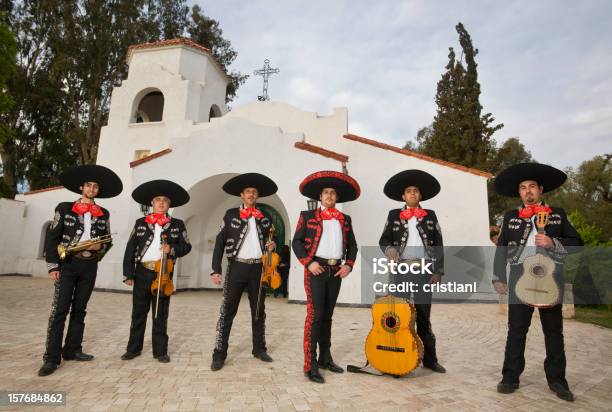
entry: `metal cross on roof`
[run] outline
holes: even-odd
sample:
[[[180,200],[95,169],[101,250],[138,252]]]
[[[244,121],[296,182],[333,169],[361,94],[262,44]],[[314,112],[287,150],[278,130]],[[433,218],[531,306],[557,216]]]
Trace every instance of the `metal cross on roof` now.
[[[281,71],[277,68],[271,68],[269,64],[270,60],[265,58],[264,63],[264,68],[253,71],[255,75],[261,75],[264,81],[263,84],[263,94],[260,96],[258,96],[258,101],[266,101],[270,100],[268,93],[268,88],[269,76],[272,74],[277,74]]]

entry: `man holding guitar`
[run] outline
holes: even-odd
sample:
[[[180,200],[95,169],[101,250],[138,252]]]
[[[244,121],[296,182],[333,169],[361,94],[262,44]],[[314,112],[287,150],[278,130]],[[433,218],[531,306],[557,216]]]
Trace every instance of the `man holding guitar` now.
[[[334,362],[331,355],[331,330],[333,313],[342,281],[352,270],[358,250],[350,217],[335,208],[336,203],[356,200],[360,194],[360,187],[353,178],[343,173],[334,171],[320,171],[307,176],[298,187],[304,196],[321,202],[321,207],[314,210],[301,211],[292,243],[293,251],[305,268],[304,283],[307,300],[307,313],[304,331],[304,373],[312,382],[325,383],[324,379],[318,369],[325,369],[335,373],[343,373],[344,369]],[[317,360],[317,344],[319,349],[319,355]]]
[[[499,393],[511,393],[519,388],[519,378],[525,367],[524,353],[527,333],[531,322],[534,306],[538,306],[543,330],[545,336],[546,356],[544,367],[549,387],[559,398],[572,402],[574,398],[565,379],[566,362],[563,337],[562,305],[561,300],[552,306],[544,306],[529,302],[524,303],[518,299],[516,286],[523,273],[523,262],[541,251],[545,252],[555,263],[552,275],[561,291],[563,283],[562,278],[563,258],[567,253],[566,246],[582,246],[582,240],[569,221],[564,209],[548,206],[542,202],[542,194],[553,190],[561,186],[567,178],[565,173],[551,166],[535,163],[522,163],[507,168],[496,177],[494,182],[496,191],[505,196],[522,198],[522,206],[507,212],[504,217],[497,245],[494,264],[493,286],[497,293],[504,294],[509,293],[508,320],[508,331],[501,382],[496,386]],[[539,232],[536,228],[536,216],[547,216],[547,224]],[[509,283],[506,274],[507,264],[510,264]]]

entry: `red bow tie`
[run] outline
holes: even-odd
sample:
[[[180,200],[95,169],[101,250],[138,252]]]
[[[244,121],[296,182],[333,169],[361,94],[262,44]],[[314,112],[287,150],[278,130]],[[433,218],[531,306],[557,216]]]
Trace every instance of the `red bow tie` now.
[[[333,219],[340,220],[344,219],[344,215],[341,212],[334,208],[329,208],[322,210],[320,214],[322,219],[325,220],[329,220]]]
[[[530,219],[531,217],[539,212],[545,212],[549,215],[552,211],[550,207],[546,205],[528,205],[524,207],[519,211],[519,217],[521,218],[525,218]]]
[[[163,226],[171,220],[169,217],[167,217],[165,213],[153,213],[146,216],[145,221],[146,222],[150,224],[156,224],[160,226]]]
[[[417,207],[410,207],[401,211],[400,215],[400,219],[404,220],[408,220],[412,218],[413,217],[420,219],[424,217],[428,214],[424,209]]]
[[[259,220],[263,218],[264,216],[262,212],[258,209],[254,207],[247,207],[249,208],[244,208],[240,210],[240,218],[243,219],[248,219],[252,216]]]
[[[88,212],[95,217],[99,217],[103,216],[102,210],[98,205],[85,203],[76,202],[73,204],[72,211],[79,215],[83,215]]]

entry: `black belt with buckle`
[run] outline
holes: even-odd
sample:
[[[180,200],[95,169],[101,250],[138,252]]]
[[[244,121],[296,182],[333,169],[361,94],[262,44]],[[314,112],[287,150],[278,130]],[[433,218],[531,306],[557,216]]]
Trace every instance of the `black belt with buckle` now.
[[[75,257],[81,260],[87,260],[85,261],[93,260],[97,259],[97,251],[84,250],[74,254],[74,258]]]
[[[260,258],[245,259],[236,257],[232,259],[233,261],[248,264],[258,264],[262,263],[262,259]]]
[[[332,267],[339,266],[341,263],[341,259],[328,259],[317,257],[315,255],[314,260],[317,262],[321,265]]]

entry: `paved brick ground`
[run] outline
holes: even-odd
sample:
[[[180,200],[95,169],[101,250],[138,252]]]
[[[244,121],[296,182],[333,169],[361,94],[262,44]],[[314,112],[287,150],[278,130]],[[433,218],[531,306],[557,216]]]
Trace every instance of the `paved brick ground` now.
[[[19,277],[0,277],[0,334],[1,390],[48,390],[67,392],[67,408],[73,410],[247,410],[260,411],[375,410],[379,411],[410,410],[454,411],[469,410],[528,410],[547,411],[578,410],[591,411],[612,410],[612,331],[595,326],[571,321],[565,323],[566,348],[568,360],[568,380],[577,398],[573,405],[559,400],[548,390],[543,372],[544,344],[539,321],[535,316],[527,344],[527,365],[519,391],[511,395],[500,395],[494,390],[500,376],[507,322],[496,305],[435,305],[432,320],[437,337],[440,362],[449,369],[446,375],[435,374],[421,368],[400,379],[346,373],[342,375],[326,373],[327,383],[323,385],[311,383],[302,375],[302,336],[305,307],[277,299],[268,299],[267,338],[269,351],[276,361],[266,365],[251,356],[250,318],[245,294],[232,331],[228,361],[221,371],[212,373],[209,369],[220,296],[219,292],[182,292],[172,298],[169,323],[171,364],[160,364],[151,356],[149,328],[143,356],[128,362],[119,360],[127,342],[131,307],[131,295],[100,292],[94,292],[88,310],[84,350],[97,356],[93,362],[65,362],[52,376],[41,378],[36,374],[41,362],[52,293],[52,283],[46,279]],[[337,362],[359,364],[364,360],[363,344],[371,323],[369,309],[336,308],[333,336],[333,354]]]

